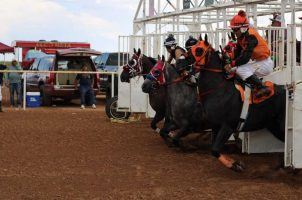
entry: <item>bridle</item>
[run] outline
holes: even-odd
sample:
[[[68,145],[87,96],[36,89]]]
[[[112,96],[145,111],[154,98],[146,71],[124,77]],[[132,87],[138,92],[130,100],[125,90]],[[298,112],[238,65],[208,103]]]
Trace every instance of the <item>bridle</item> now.
[[[221,69],[213,68],[215,69],[205,67],[208,66],[211,55],[214,49],[209,45],[207,49],[204,52],[202,56],[205,60],[205,63],[201,65],[194,65],[194,68],[200,70],[200,71],[204,71],[216,73],[224,73],[224,71],[221,67]],[[212,93],[218,89],[224,86],[225,85],[225,81],[222,81],[217,87],[209,89],[203,92],[200,91],[200,87],[199,90],[199,100],[200,100],[205,96]]]
[[[124,69],[128,71],[129,71],[129,75],[132,77],[134,77],[138,75],[141,75],[142,71],[143,71],[142,66],[142,62],[143,54],[141,54],[138,56],[137,54],[133,54],[132,58],[133,64],[132,63],[131,65],[129,61],[125,67],[124,65]]]
[[[218,73],[222,73],[225,71],[221,69],[216,69],[206,68],[207,64],[208,66],[209,59],[208,59],[211,55],[214,49],[213,49],[211,45],[209,45],[204,51],[204,52],[201,57],[200,60],[204,59],[205,61],[205,63],[200,65],[199,64],[195,64],[194,67],[196,69],[202,71],[200,70],[211,72]]]
[[[154,74],[153,70],[152,69],[148,75],[147,74],[147,79],[148,79],[155,82],[155,84],[152,84],[152,88],[154,89],[158,89],[160,87],[166,87],[170,85],[171,85],[185,81],[185,76],[180,76],[173,80],[169,82],[166,82],[164,74],[164,70],[166,66],[165,67],[166,63],[165,61],[161,70],[160,70],[162,74],[161,73],[162,79],[162,81],[159,80],[159,75]],[[170,66],[174,67],[172,68],[176,70],[174,66],[172,65]]]

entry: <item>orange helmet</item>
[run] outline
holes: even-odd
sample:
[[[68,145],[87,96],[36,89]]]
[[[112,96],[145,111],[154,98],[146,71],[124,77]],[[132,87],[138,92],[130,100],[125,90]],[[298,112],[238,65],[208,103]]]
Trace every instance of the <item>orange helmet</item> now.
[[[245,11],[241,10],[240,10],[236,16],[234,16],[230,22],[230,28],[234,28],[247,27],[249,26],[249,20],[247,19]]]

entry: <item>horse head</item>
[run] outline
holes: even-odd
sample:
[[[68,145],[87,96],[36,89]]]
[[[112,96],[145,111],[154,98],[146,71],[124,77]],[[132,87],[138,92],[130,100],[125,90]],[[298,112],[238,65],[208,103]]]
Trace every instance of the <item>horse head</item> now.
[[[149,73],[149,72],[154,65],[156,61],[153,58],[145,56],[146,55],[142,54],[140,48],[139,48],[137,52],[135,48],[134,51],[134,53],[131,58],[126,65],[123,66],[123,70],[120,76],[122,82],[127,82],[129,83],[131,78],[142,75],[145,77],[146,74]]]
[[[222,49],[222,51],[224,58],[223,56],[224,61],[231,60],[229,59],[233,60],[235,56],[235,51],[237,47],[237,41],[235,36],[233,32],[232,31],[231,35],[228,34],[229,41],[226,46]]]
[[[148,75],[147,75],[145,80],[142,86],[142,91],[145,93],[149,93],[153,91],[154,89],[158,89],[160,86],[165,84],[165,77],[164,73],[165,67],[165,58],[163,55],[162,57],[158,56],[158,60],[154,67],[153,67]]]
[[[187,53],[187,58],[185,59],[179,60],[177,61],[177,65],[187,66],[193,64],[194,64],[195,68],[196,68],[201,71],[217,71],[222,72],[222,60],[219,55],[218,51],[215,50],[208,41],[208,38],[206,34],[204,39],[204,41],[200,35],[199,42],[190,49]],[[211,68],[216,68],[215,70],[211,70]]]

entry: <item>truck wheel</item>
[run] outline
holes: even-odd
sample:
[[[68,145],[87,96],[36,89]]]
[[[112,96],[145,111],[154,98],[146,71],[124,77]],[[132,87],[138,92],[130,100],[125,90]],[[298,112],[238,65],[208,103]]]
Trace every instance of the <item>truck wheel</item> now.
[[[42,98],[42,102],[41,100],[43,106],[51,106],[52,104],[52,97],[46,94],[45,91],[44,85],[41,85],[40,88],[40,97]]]
[[[110,99],[106,102],[106,106],[105,109],[106,113],[109,118],[120,119],[127,119],[130,115],[132,113],[126,112],[117,112],[117,103],[118,97],[117,96]]]
[[[70,103],[72,100],[72,98],[65,98],[63,100],[65,105],[66,104],[70,104]]]
[[[111,90],[107,90],[106,93],[106,103],[112,98],[111,95]]]

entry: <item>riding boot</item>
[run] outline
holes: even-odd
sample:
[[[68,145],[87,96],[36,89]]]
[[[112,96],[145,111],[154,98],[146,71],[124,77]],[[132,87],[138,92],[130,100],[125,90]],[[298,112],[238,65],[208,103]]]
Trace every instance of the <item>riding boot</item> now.
[[[3,112],[2,107],[2,101],[0,101],[0,112]]]
[[[250,84],[253,89],[257,89],[256,93],[255,94],[256,97],[259,98],[263,97],[264,96],[269,96],[271,92],[262,82],[256,75],[253,75],[249,77],[246,80],[246,81],[249,85]]]

